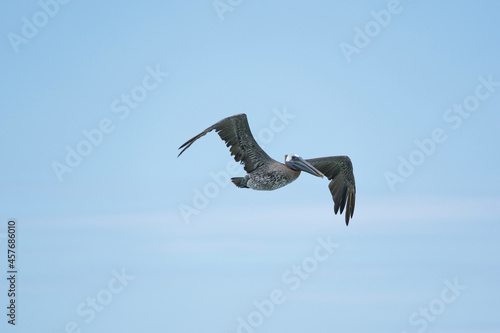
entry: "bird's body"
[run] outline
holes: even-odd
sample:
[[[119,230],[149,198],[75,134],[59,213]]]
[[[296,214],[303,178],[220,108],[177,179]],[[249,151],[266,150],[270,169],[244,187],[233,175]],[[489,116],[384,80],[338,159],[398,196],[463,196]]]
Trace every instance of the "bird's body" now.
[[[335,156],[305,160],[295,154],[285,155],[285,165],[271,158],[257,143],[253,137],[245,114],[239,114],[221,120],[185,143],[181,146],[179,156],[198,139],[214,129],[225,142],[236,161],[242,163],[247,174],[243,177],[235,177],[231,179],[236,186],[242,188],[250,188],[256,190],[274,190],[289,184],[298,178],[302,170],[319,177],[327,176],[330,181],[329,187],[334,203],[334,211],[336,215],[339,210],[341,214],[346,206],[346,225],[353,214],[355,199],[355,184],[351,160],[346,156]]]
[[[289,184],[298,178],[300,171],[296,171],[289,168],[285,165],[279,162],[272,160],[272,161],[258,168],[246,175],[243,179],[240,177],[236,177],[232,180],[238,187],[249,188],[256,190],[274,190]],[[244,185],[246,186],[241,186],[240,184]]]

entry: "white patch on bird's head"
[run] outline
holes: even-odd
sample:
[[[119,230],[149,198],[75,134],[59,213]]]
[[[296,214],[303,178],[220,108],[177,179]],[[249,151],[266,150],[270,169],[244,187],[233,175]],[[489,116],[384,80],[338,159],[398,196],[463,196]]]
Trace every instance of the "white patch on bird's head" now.
[[[300,156],[296,154],[287,154],[285,157],[285,161],[287,162],[292,161],[290,160],[294,157],[296,157],[296,158]]]

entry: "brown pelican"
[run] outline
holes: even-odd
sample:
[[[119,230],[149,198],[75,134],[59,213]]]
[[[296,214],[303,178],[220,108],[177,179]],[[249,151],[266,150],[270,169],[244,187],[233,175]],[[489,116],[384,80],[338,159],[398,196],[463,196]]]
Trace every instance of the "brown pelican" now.
[[[236,186],[242,188],[249,188],[257,190],[274,190],[282,187],[292,182],[304,171],[319,177],[325,176],[330,180],[329,187],[334,203],[334,211],[336,215],[340,208],[341,215],[346,206],[345,222],[347,226],[354,213],[356,191],[352,165],[350,158],[346,156],[333,156],[305,160],[296,154],[289,154],[285,156],[285,165],[271,158],[257,143],[252,134],[245,114],[238,114],[224,119],[209,127],[179,147],[180,151],[179,156],[198,139],[214,129],[225,143],[236,161],[244,164],[244,169],[248,174],[244,177],[235,177],[231,179]]]

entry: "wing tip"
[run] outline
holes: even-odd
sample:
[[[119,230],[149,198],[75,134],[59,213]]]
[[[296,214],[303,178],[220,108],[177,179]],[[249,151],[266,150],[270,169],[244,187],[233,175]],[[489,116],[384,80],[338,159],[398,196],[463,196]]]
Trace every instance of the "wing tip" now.
[[[186,149],[190,147],[190,145],[194,142],[192,138],[191,140],[188,141],[179,147],[178,150],[182,149],[180,153],[179,153],[177,157],[179,157]]]

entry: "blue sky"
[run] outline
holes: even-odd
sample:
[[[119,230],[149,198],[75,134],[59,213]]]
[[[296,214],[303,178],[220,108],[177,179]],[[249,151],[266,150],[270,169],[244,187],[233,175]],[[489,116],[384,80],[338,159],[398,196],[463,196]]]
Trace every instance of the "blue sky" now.
[[[166,1],[86,3],[45,0],[12,4],[0,14],[2,66],[0,87],[4,109],[0,116],[0,182],[0,268],[7,276],[7,222],[17,220],[18,286],[16,329],[2,316],[1,331],[44,332],[103,332],[107,331],[230,332],[497,332],[500,327],[498,316],[499,281],[500,161],[500,82],[498,34],[500,5],[495,1],[472,2],[372,1],[263,2],[230,0],[192,2]],[[238,113],[246,113],[255,137],[272,157],[283,162],[285,154],[296,153],[306,158],[348,154],[353,162],[357,188],[356,210],[348,228],[343,217],[335,214],[326,181],[304,174],[293,184],[274,192],[241,191],[228,182],[228,177],[245,174],[216,134],[208,134],[177,158],[179,145],[219,120]],[[0,283],[2,310],[9,304],[7,281]]]

